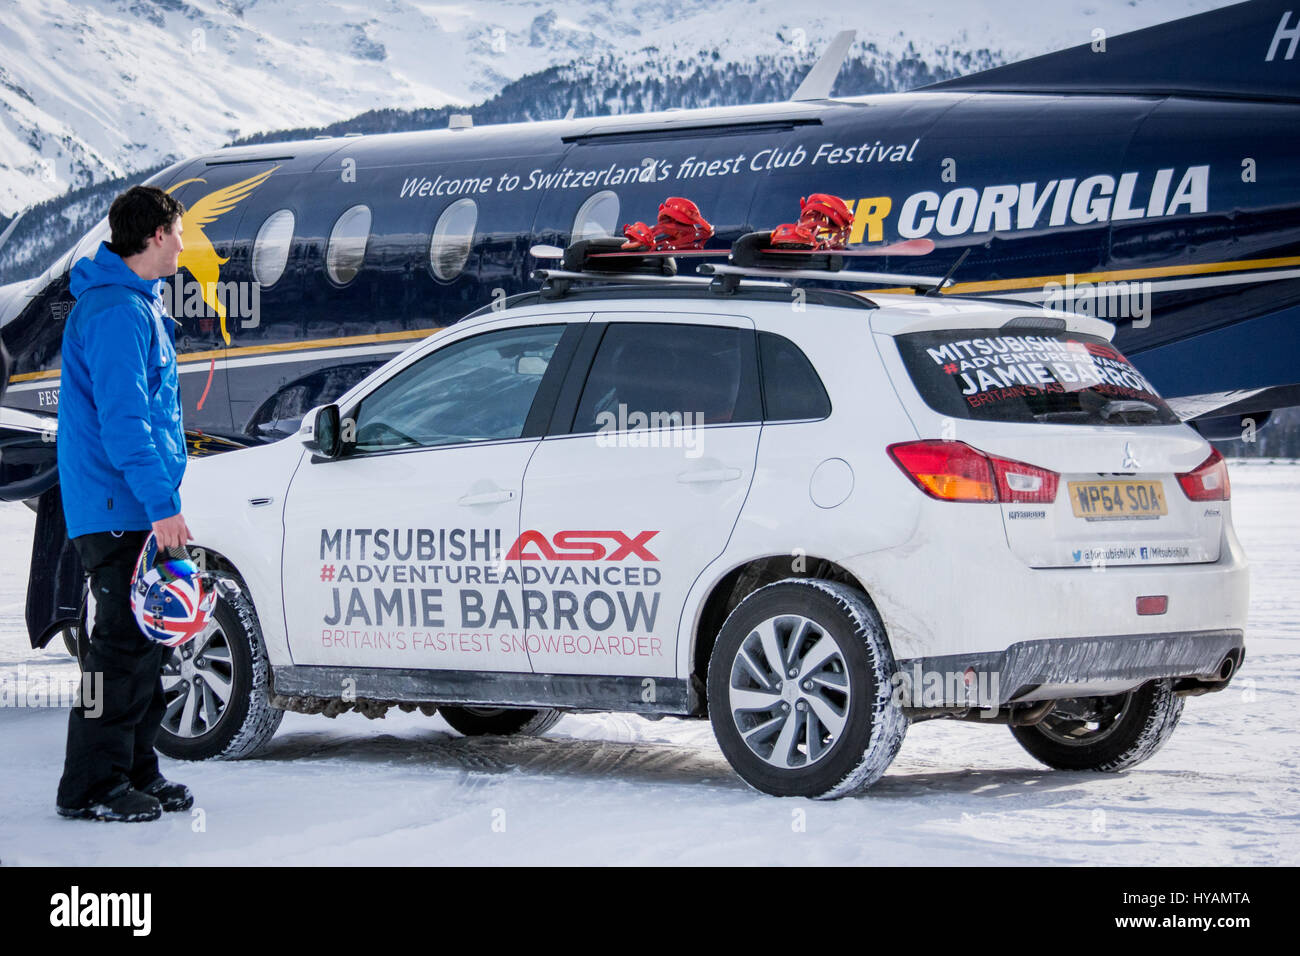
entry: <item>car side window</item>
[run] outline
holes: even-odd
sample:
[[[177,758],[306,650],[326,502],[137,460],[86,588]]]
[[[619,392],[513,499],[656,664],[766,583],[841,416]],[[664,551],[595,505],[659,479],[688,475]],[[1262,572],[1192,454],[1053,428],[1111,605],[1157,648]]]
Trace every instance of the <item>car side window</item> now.
[[[756,422],[762,418],[752,329],[665,323],[611,323],[601,340],[580,399],[572,430],[576,433],[610,430]]]
[[[780,335],[763,331],[759,335],[759,347],[767,422],[826,418],[830,415],[831,405],[826,390],[811,362],[795,343]]]
[[[398,373],[362,400],[355,417],[355,451],[360,453],[516,438],[521,437],[535,396],[566,327],[562,324],[516,328],[486,333],[446,345]]]

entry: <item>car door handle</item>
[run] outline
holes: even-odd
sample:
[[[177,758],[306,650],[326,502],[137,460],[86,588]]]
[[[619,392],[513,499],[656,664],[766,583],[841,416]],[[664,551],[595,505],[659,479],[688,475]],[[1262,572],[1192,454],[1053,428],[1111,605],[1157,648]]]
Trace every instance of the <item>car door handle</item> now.
[[[676,477],[679,483],[706,483],[730,481],[739,479],[742,475],[742,470],[734,468],[713,469],[683,472]]]
[[[458,504],[462,506],[471,506],[506,502],[514,498],[515,494],[514,490],[497,490],[489,492],[467,495],[458,499]]]

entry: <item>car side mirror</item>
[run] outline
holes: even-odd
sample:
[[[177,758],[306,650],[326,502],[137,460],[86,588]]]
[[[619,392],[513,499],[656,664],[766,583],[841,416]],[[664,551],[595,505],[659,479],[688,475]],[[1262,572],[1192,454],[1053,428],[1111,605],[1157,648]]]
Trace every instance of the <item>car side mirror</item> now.
[[[311,434],[304,438],[303,444],[324,458],[331,459],[339,457],[343,451],[344,445],[340,423],[340,412],[337,405],[331,404],[319,408],[315,411]]]

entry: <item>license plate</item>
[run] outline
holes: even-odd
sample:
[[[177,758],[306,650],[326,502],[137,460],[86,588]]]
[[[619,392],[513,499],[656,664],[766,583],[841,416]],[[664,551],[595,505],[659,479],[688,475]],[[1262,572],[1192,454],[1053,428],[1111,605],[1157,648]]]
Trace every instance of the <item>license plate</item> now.
[[[1167,506],[1161,481],[1124,480],[1097,481],[1067,482],[1074,516],[1087,519],[1109,519],[1159,517],[1167,514]]]

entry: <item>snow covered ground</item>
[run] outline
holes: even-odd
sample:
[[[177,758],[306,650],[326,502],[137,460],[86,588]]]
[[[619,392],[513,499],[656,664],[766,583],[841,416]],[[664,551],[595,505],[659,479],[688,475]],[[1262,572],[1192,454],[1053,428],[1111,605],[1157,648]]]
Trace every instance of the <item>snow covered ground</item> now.
[[[1049,772],[1026,755],[1003,728],[935,721],[914,725],[892,770],[865,796],[831,803],[770,798],[750,791],[734,776],[714,744],[708,722],[612,715],[566,717],[542,739],[461,739],[439,719],[394,713],[382,721],[289,714],[268,750],[255,759],[234,763],[186,764],[163,759],[163,772],[194,789],[202,816],[170,815],[157,823],[128,826],[65,821],[54,815],[53,799],[62,764],[66,709],[0,707],[0,862],[7,864],[506,864],[519,863],[706,864],[715,863],[1008,865],[1021,863],[1271,865],[1300,863],[1300,783],[1295,736],[1300,714],[1300,465],[1232,462],[1234,520],[1252,563],[1252,606],[1245,667],[1227,692],[1189,699],[1179,728],[1159,755],[1123,776]],[[0,680],[72,681],[76,666],[59,646],[31,652],[22,621],[33,514],[21,505],[0,505]]]

